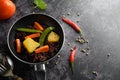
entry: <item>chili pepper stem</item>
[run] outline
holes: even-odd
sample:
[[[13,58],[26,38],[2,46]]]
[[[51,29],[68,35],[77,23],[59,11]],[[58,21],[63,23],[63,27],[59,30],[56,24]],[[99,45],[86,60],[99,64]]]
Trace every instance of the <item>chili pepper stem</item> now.
[[[79,32],[81,39],[82,37],[85,41],[84,37],[84,35],[81,29]]]
[[[70,65],[71,69],[73,75],[74,73],[74,62],[70,62]]]

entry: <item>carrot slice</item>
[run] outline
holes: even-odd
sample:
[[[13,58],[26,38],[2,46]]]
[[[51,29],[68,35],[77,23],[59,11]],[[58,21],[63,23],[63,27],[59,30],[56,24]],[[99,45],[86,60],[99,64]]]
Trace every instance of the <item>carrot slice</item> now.
[[[43,31],[44,30],[43,26],[38,23],[39,22],[34,22],[34,27],[39,30]]]
[[[38,53],[44,52],[48,52],[49,50],[49,46],[47,45],[43,45],[45,46],[42,46],[36,49],[35,52],[35,53],[39,54]]]
[[[35,38],[40,37],[40,33],[36,33],[32,34],[25,36],[25,40],[27,38]]]
[[[21,44],[20,39],[17,38],[15,41],[16,43],[16,51],[17,53],[21,53]]]

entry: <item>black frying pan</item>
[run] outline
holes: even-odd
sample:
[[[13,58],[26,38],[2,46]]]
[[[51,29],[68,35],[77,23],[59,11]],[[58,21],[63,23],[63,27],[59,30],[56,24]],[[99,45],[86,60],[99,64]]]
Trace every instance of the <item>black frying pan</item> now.
[[[59,55],[59,52],[61,49],[63,45],[64,41],[64,33],[62,28],[60,24],[57,20],[52,17],[45,14],[31,14],[27,15],[23,17],[16,21],[10,29],[8,33],[7,39],[7,43],[10,51],[13,55],[15,58],[24,63],[28,64],[32,65],[30,64],[34,65],[34,66],[36,73],[39,73],[39,71],[43,71],[44,73],[45,74],[45,67],[44,63],[48,62],[49,61],[54,58],[58,53]],[[53,26],[55,27],[55,31],[60,35],[60,46],[59,50],[54,56],[47,60],[43,62],[36,62],[38,63],[30,62],[26,61],[20,58],[16,52],[15,45],[15,36],[16,28],[21,27],[25,27],[29,25],[33,25],[34,21],[36,21],[44,25],[49,26]],[[40,74],[36,74],[37,76],[36,75],[37,80],[40,80],[39,78],[42,77]],[[44,74],[44,79],[45,80],[45,76]],[[41,80],[42,80],[43,80],[42,78]]]

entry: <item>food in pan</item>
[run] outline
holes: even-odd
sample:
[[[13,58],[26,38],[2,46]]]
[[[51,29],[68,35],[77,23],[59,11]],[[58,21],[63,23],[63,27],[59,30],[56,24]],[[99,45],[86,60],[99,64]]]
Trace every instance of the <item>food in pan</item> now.
[[[48,26],[42,25],[38,22],[37,23],[35,20],[34,25],[25,26],[27,27],[25,28],[21,27],[16,29],[15,37],[15,41],[16,55],[23,60],[30,62],[42,62],[47,60],[54,56],[59,50],[60,48],[60,37],[59,35],[61,34],[57,33],[57,30],[56,32],[55,27]]]

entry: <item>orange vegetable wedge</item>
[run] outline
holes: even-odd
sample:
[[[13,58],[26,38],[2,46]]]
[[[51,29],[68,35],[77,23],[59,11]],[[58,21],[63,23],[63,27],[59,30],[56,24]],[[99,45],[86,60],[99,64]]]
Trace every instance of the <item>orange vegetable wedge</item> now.
[[[45,46],[42,46],[36,49],[35,52],[35,53],[39,54],[38,53],[44,52],[48,52],[49,50],[49,46],[47,45],[43,45]]]
[[[25,40],[27,38],[35,38],[40,37],[40,33],[34,33],[32,34],[31,34],[27,36],[25,36]]]
[[[34,27],[39,30],[43,31],[44,30],[43,26],[39,24],[39,23],[35,21],[34,23]]]
[[[15,41],[16,43],[16,51],[17,53],[21,53],[21,44],[20,39],[17,38]]]

